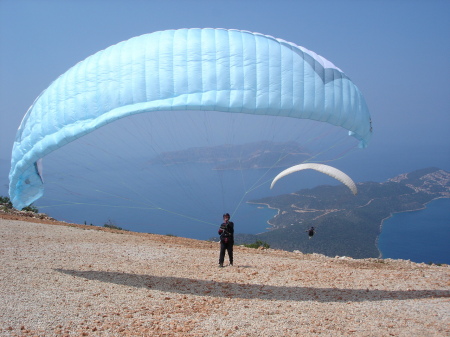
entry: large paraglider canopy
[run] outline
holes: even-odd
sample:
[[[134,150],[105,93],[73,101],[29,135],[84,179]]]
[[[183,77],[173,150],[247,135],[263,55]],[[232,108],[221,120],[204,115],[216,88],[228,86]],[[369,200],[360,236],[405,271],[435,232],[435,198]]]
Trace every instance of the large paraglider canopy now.
[[[156,32],[136,37],[109,47],[81,61],[59,77],[37,98],[26,114],[18,130],[12,153],[9,193],[14,206],[20,209],[42,197],[45,179],[41,160],[60,148],[67,149],[69,144],[107,126],[118,120],[132,120],[126,127],[113,131],[115,139],[122,139],[122,129],[142,128],[129,131],[134,136],[144,132],[146,148],[156,150],[151,159],[145,161],[146,166],[163,164],[167,167],[179,162],[182,156],[209,164],[215,158],[214,170],[223,171],[228,169],[276,166],[287,167],[310,158],[313,154],[296,157],[289,162],[283,162],[287,153],[307,152],[305,145],[295,137],[285,137],[277,142],[278,135],[287,135],[287,127],[277,126],[280,120],[303,121],[307,129],[297,128],[297,136],[307,133],[310,140],[323,134],[308,123],[312,121],[346,130],[362,147],[366,146],[371,136],[371,121],[365,100],[356,85],[338,68],[326,59],[307,49],[274,37],[246,31],[221,29],[181,29]],[[279,153],[270,165],[255,164],[251,159],[257,150],[267,153]],[[264,134],[265,138],[252,137],[236,139],[240,127],[243,135]],[[178,146],[168,147],[161,145],[161,139],[169,139]],[[148,118],[147,122],[136,121],[135,116],[143,114]],[[203,131],[192,131],[193,124],[204,126]],[[127,145],[127,152],[140,152],[132,145]],[[230,123],[226,130],[220,127],[225,119]],[[208,140],[206,147],[198,141],[201,137]],[[133,163],[133,158],[126,158],[123,163]],[[239,119],[252,119],[247,125]],[[221,144],[215,139],[221,137],[225,139]],[[98,146],[92,139],[88,146]],[[298,127],[291,122],[291,129]],[[265,118],[261,123],[257,117]],[[106,137],[98,136],[104,141]]]

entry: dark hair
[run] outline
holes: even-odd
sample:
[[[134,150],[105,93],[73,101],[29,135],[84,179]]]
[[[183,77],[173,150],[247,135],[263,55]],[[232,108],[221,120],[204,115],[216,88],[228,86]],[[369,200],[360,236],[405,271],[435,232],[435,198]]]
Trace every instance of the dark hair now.
[[[229,213],[225,213],[224,215],[223,213],[223,218],[227,217],[230,218],[230,214]]]

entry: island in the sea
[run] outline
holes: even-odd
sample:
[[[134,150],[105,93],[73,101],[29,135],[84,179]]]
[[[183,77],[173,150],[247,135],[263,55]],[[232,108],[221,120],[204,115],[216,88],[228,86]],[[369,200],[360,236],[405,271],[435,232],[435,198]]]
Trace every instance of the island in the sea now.
[[[185,163],[193,163],[214,164],[214,170],[241,170],[256,169],[278,167],[288,167],[303,162],[312,156],[307,150],[295,142],[280,142],[261,141],[257,142],[242,144],[229,144],[207,147],[197,147],[176,151],[164,152],[149,161],[148,164],[153,165],[173,165]]]
[[[304,253],[318,253],[330,256],[347,256],[355,258],[381,257],[377,246],[377,242],[383,221],[395,213],[423,209],[431,201],[438,198],[450,198],[450,172],[435,168],[427,168],[397,176],[383,183],[371,182],[357,183],[358,191],[357,197],[351,194],[345,186],[321,186],[311,189],[306,189],[293,193],[250,201],[255,204],[262,204],[278,210],[278,214],[270,220],[271,230],[257,235],[237,235],[235,243],[251,242],[259,240],[269,243],[271,248],[287,250],[298,250]],[[305,231],[313,225],[316,229],[316,234],[311,241]]]

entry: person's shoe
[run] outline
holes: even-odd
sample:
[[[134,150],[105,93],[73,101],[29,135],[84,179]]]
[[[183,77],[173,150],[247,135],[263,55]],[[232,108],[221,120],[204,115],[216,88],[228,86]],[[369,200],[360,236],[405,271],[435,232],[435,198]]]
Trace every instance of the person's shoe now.
[[[223,263],[219,263],[219,267],[222,268],[223,268]]]

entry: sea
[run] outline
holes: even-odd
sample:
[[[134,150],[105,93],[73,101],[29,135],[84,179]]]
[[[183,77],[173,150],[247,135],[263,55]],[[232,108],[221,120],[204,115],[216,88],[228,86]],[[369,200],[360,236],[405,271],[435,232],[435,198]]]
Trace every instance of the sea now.
[[[402,259],[420,263],[450,264],[450,198],[435,199],[427,205],[425,209],[410,212],[396,213],[390,218],[384,221],[381,234],[379,237],[378,246],[383,258]]]
[[[67,203],[66,206],[57,200],[53,207],[49,199],[53,198],[50,191],[34,204],[41,210],[59,220],[70,222],[92,224],[102,226],[110,219],[113,224],[131,231],[179,236],[203,240],[217,238],[217,230],[222,220],[222,213],[230,212],[235,223],[237,233],[248,234],[257,234],[269,230],[268,221],[277,214],[277,210],[268,208],[267,206],[248,203],[248,201],[272,195],[291,193],[294,185],[296,189],[311,188],[319,184],[335,184],[333,179],[324,182],[320,175],[305,175],[307,184],[300,186],[296,185],[298,180],[280,180],[274,191],[270,190],[268,182],[244,196],[241,191],[230,190],[224,200],[241,200],[237,205],[225,205],[219,197],[215,197],[222,187],[212,184],[201,184],[202,188],[197,191],[189,181],[178,181],[170,189],[180,188],[178,194],[190,192],[189,199],[194,202],[179,205],[173,210],[168,207],[174,203],[173,193],[162,194],[163,190],[169,188],[167,181],[152,179],[162,186],[143,185],[147,191],[157,191],[158,199],[164,201],[169,206],[163,211],[135,208],[136,203],[112,205],[105,207],[95,202],[88,204]],[[426,205],[426,209],[396,214],[384,221],[377,245],[383,258],[402,259],[420,263],[450,264],[450,199],[435,199]],[[227,186],[233,181],[244,179],[248,185],[253,185],[249,177],[243,177],[241,171],[233,171],[221,176],[220,185]],[[184,166],[183,171],[195,172],[196,177],[191,174],[190,180],[213,181],[212,177],[207,176],[211,170],[202,172],[196,168],[195,171]],[[76,188],[85,189],[82,182],[73,182],[72,195],[77,195]],[[197,219],[184,216],[180,217],[177,212],[184,214],[193,214]],[[172,176],[185,177],[181,173]],[[56,199],[63,199],[67,196],[56,197]],[[110,193],[105,188],[102,193]],[[119,190],[113,193],[121,194]],[[267,176],[274,176],[273,172]],[[198,203],[202,199],[204,204]]]
[[[120,176],[110,172],[106,184],[102,184],[90,177],[88,171],[69,176],[64,182],[64,188],[54,184],[50,173],[46,192],[42,198],[35,202],[35,206],[41,211],[59,220],[68,222],[92,224],[98,226],[109,224],[128,230],[137,232],[177,236],[203,240],[218,238],[217,232],[222,222],[223,213],[230,213],[238,233],[247,234],[256,234],[267,231],[270,227],[268,221],[277,214],[279,210],[269,208],[265,205],[249,203],[250,201],[271,195],[289,193],[293,186],[284,186],[281,182],[275,191],[270,190],[270,181],[265,178],[268,170],[253,170],[249,171],[227,170],[223,172],[213,170],[210,164],[182,164],[174,166],[155,169],[147,176],[141,173],[127,177],[127,185],[122,186]],[[117,184],[109,184],[109,181],[117,181]]]

